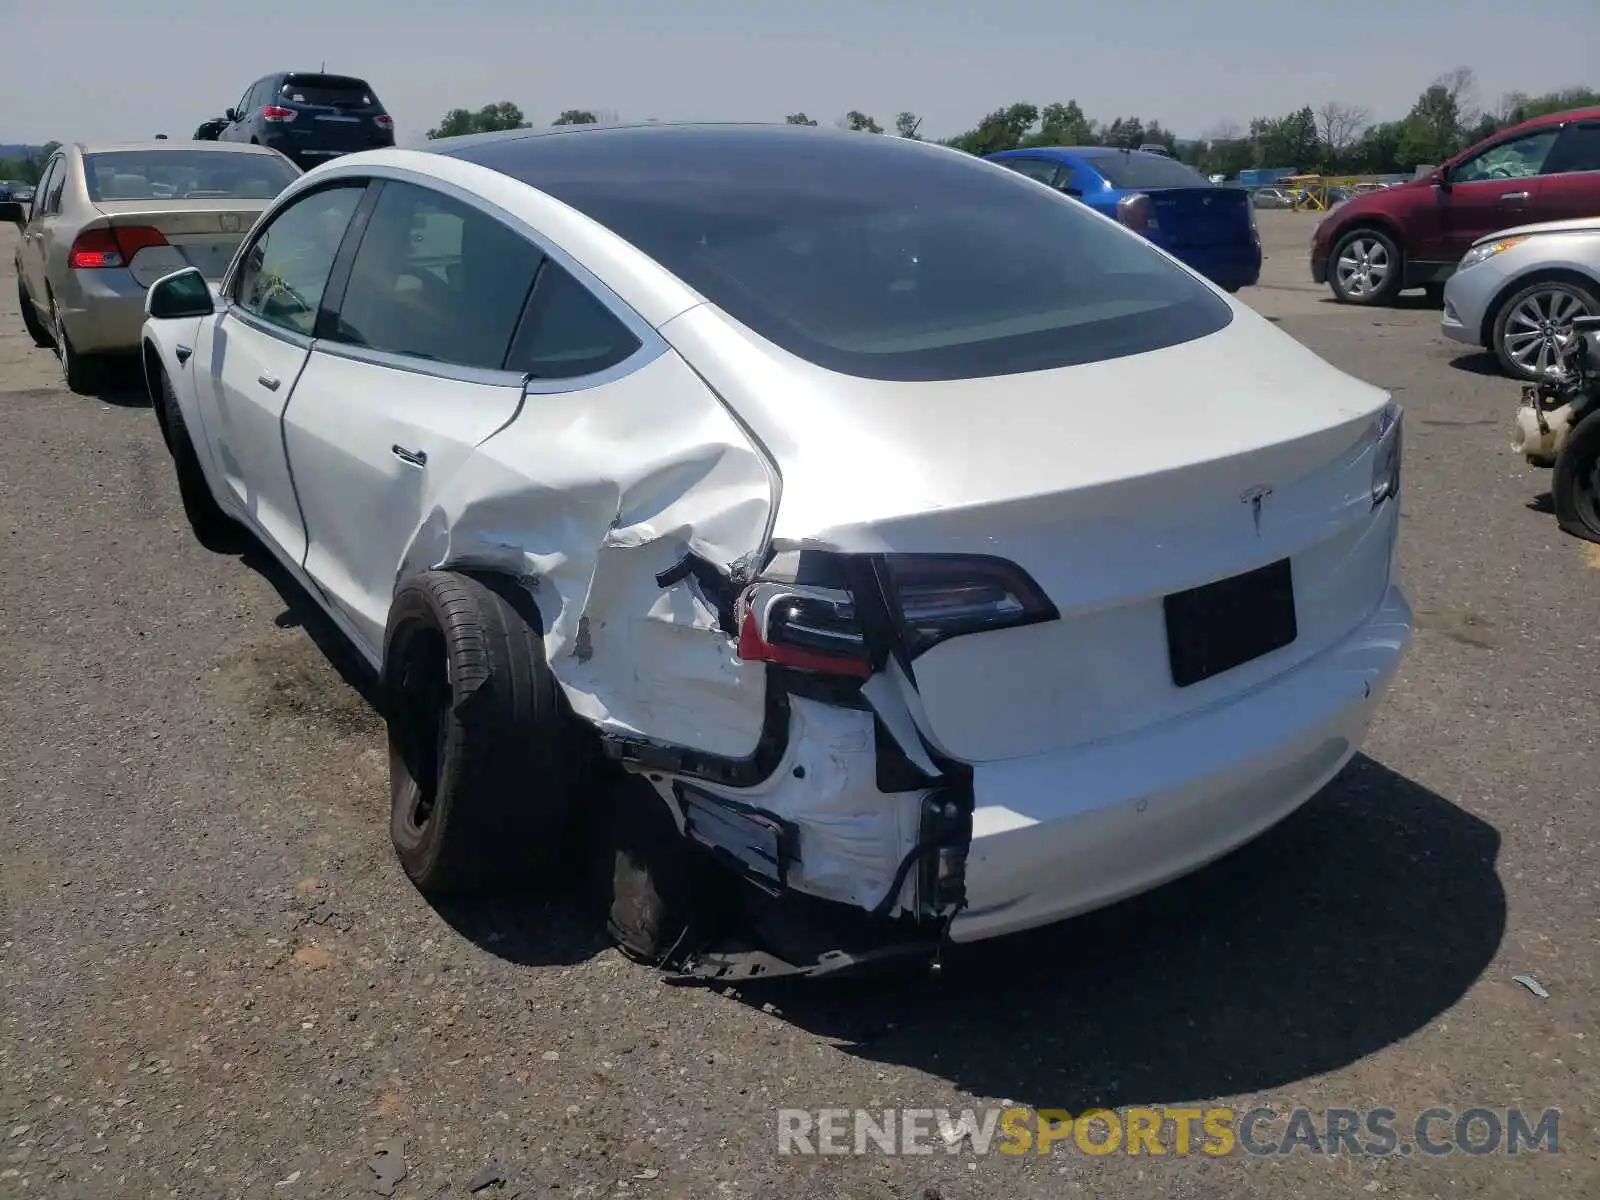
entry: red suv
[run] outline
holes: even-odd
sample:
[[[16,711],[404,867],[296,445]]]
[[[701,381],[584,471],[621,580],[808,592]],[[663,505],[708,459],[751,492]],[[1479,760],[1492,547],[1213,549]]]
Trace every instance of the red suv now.
[[[1545,221],[1600,216],[1600,107],[1542,116],[1501,131],[1457,155],[1425,177],[1351,199],[1330,212],[1316,228],[1309,257],[1313,281],[1329,284],[1339,302],[1368,305],[1384,303],[1406,288],[1441,289],[1475,239],[1510,227]]]

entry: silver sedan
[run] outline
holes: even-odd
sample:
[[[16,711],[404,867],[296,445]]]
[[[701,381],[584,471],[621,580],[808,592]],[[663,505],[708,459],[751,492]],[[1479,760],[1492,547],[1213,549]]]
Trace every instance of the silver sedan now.
[[[1494,353],[1505,372],[1517,379],[1537,380],[1557,363],[1557,335],[1577,317],[1600,314],[1600,216],[1515,227],[1480,239],[1473,244],[1445,286],[1441,331],[1452,340],[1480,346]]]
[[[65,145],[54,152],[30,201],[0,200],[0,218],[21,226],[16,262],[19,306],[27,330],[37,345],[56,349],[69,388],[80,392],[97,390],[102,360],[108,355],[138,353],[146,290],[157,278],[188,266],[197,267],[207,279],[220,279],[238,246],[264,208],[301,173],[285,156],[258,146],[157,141],[105,146]]]

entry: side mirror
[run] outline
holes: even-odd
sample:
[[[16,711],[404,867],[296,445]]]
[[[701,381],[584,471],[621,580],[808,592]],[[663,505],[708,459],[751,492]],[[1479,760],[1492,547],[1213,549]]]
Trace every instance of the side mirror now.
[[[163,277],[151,286],[146,296],[145,309],[147,316],[156,319],[170,319],[208,316],[214,313],[215,306],[210,286],[197,268],[189,267]]]
[[[225,117],[227,121],[234,122],[240,119],[239,113],[237,109],[231,107],[225,110]]]
[[[27,214],[27,207],[22,202],[14,200],[0,201],[0,222],[5,222],[20,226],[26,224]]]
[[[1437,168],[1430,174],[1429,179],[1432,185],[1446,191],[1450,190],[1452,185],[1446,171],[1442,168]]]

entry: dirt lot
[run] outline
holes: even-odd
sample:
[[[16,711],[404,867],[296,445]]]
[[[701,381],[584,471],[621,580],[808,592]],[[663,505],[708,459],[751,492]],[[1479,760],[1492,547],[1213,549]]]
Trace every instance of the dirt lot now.
[[[954,955],[941,978],[726,993],[674,987],[609,950],[564,907],[431,908],[405,881],[388,846],[381,726],[336,644],[304,598],[260,557],[210,556],[189,537],[154,420],[139,396],[73,397],[20,329],[12,277],[13,231],[0,231],[0,539],[0,794],[6,833],[0,844],[0,1195],[65,1197],[356,1197],[376,1194],[368,1159],[396,1138],[408,1171],[395,1197],[465,1197],[479,1170],[496,1161],[508,1182],[478,1196],[801,1197],[1318,1196],[1600,1196],[1594,1102],[1600,1091],[1596,824],[1600,559],[1534,507],[1547,481],[1506,452],[1515,387],[1436,335],[1437,314],[1417,304],[1374,313],[1335,307],[1305,277],[1308,217],[1267,213],[1268,280],[1247,299],[1333,362],[1393,391],[1408,409],[1403,571],[1419,616],[1416,643],[1364,755],[1302,812],[1233,858],[1154,895],[1084,920]],[[1007,1101],[1078,1112],[1093,1105],[1395,1108],[1401,1129],[1428,1107],[1562,1108],[1559,1153],[1475,1156],[1090,1156],[1067,1141],[1048,1155],[778,1157],[777,1108],[970,1108]],[[1512,981],[1534,975],[1548,999]]]

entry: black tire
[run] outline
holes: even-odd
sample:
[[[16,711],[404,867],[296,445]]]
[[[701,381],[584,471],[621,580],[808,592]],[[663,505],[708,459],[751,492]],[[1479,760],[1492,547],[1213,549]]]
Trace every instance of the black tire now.
[[[70,392],[81,395],[95,395],[103,387],[105,378],[104,365],[98,358],[80,353],[73,347],[57,307],[52,299],[51,307],[52,325],[52,339],[65,383]]]
[[[244,528],[221,508],[211,491],[189,434],[171,382],[163,367],[155,367],[159,388],[158,419],[174,462],[174,470],[185,515],[197,541],[206,549],[220,553],[229,553],[238,550],[246,538]]]
[[[1342,303],[1364,306],[1382,305],[1391,302],[1401,289],[1404,275],[1404,261],[1398,246],[1386,232],[1369,226],[1348,231],[1336,242],[1328,260],[1328,281],[1335,297]],[[1368,271],[1359,270],[1349,279],[1341,278],[1340,263],[1348,251],[1352,253],[1359,269],[1364,263]],[[1381,254],[1383,274],[1380,282],[1372,283],[1373,267],[1378,265]],[[1356,276],[1370,281],[1358,289]]]
[[[1591,412],[1571,430],[1555,463],[1551,488],[1553,505],[1560,527],[1571,535],[1600,544],[1600,409]]]
[[[1524,303],[1541,294],[1554,293],[1582,305],[1584,311],[1571,314],[1576,316],[1600,314],[1600,297],[1592,287],[1587,287],[1574,280],[1562,278],[1545,278],[1531,283],[1506,298],[1498,307],[1492,327],[1490,346],[1505,372],[1512,378],[1534,382],[1544,375],[1536,366],[1531,370],[1513,357],[1507,339],[1511,318]],[[1553,340],[1548,343],[1548,363],[1554,363],[1556,348]]]
[[[699,859],[680,831],[669,807],[643,778],[624,774],[612,780],[596,800],[588,833],[587,895],[612,942],[631,960],[662,966],[675,950],[687,947],[697,912],[704,911],[701,895],[714,867]]]
[[[25,328],[36,347],[47,348],[53,346],[53,340],[49,331],[39,319],[34,305],[19,274],[17,286],[19,307]]]
[[[556,874],[580,783],[583,758],[574,723],[545,660],[537,609],[512,581],[432,570],[408,580],[395,595],[386,629],[382,683],[391,772],[391,838],[404,870],[420,891],[435,895],[485,893],[540,882]]]

